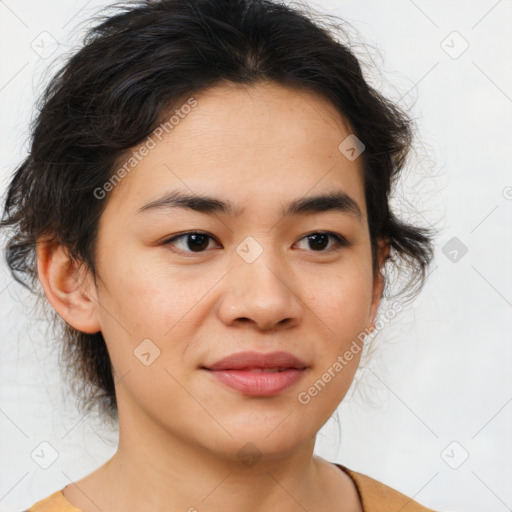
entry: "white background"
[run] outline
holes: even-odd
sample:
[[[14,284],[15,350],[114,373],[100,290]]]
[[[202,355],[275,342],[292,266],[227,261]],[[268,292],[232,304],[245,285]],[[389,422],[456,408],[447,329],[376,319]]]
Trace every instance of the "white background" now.
[[[317,454],[369,475],[436,510],[498,512],[512,510],[512,374],[511,369],[512,285],[511,273],[512,148],[512,0],[446,1],[345,1],[323,0],[308,4],[342,17],[351,24],[355,49],[364,61],[376,65],[366,73],[373,85],[412,112],[419,136],[416,157],[410,161],[409,174],[393,201],[405,217],[439,229],[434,267],[420,297],[387,325],[375,343],[380,347],[338,410],[341,428],[333,417],[318,434]],[[0,267],[0,512],[19,512],[42,498],[93,471],[116,451],[116,432],[78,415],[72,398],[61,383],[55,345],[43,319],[30,310],[31,296],[13,282],[3,261]],[[0,0],[1,75],[0,80],[0,193],[4,193],[10,174],[26,153],[33,104],[47,78],[46,68],[58,55],[72,50],[82,32],[79,25],[107,2]],[[54,446],[60,456],[48,469],[39,468],[30,455],[43,440]],[[454,262],[444,254],[443,247],[455,236],[468,252]],[[361,42],[372,45],[366,54]]]

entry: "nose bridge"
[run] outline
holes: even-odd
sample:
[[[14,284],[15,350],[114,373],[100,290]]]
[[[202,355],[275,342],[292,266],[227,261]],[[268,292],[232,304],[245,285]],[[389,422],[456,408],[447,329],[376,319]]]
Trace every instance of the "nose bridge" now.
[[[292,272],[288,272],[286,263],[271,245],[271,237],[257,239],[249,236],[236,247],[231,274],[231,282],[225,291],[220,311],[225,322],[230,323],[240,319],[251,320],[261,328],[270,328],[287,319],[297,319],[300,313],[300,302],[297,297],[290,282]]]
[[[286,273],[286,265],[279,256],[277,251],[272,246],[271,236],[257,240],[254,237],[250,236],[245,239],[237,246],[236,251],[238,258],[235,258],[235,269],[240,278],[242,287],[248,289],[253,296],[264,302],[281,300],[288,296],[290,291],[287,285]]]

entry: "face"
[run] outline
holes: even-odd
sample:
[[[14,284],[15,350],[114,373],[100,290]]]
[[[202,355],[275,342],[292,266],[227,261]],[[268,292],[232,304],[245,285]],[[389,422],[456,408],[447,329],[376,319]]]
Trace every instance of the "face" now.
[[[354,346],[373,319],[381,291],[379,279],[373,276],[361,159],[350,160],[337,148],[351,131],[332,105],[314,94],[265,83],[247,88],[225,84],[194,96],[198,103],[167,132],[163,132],[136,166],[112,189],[100,221],[97,245],[97,318],[114,365],[120,418],[129,416],[159,427],[159,431],[231,459],[249,441],[268,457],[290,451],[311,439],[335,410],[352,382],[361,353]],[[254,389],[263,379],[260,373],[250,387],[237,390],[207,368],[222,358],[244,351],[265,353],[284,351],[298,358],[307,369],[292,371],[289,385],[276,392],[272,385],[285,379],[272,374],[259,395]],[[197,197],[194,204],[175,204],[178,194]],[[314,196],[340,195],[329,201],[310,201]],[[174,202],[158,201],[164,196],[174,194]],[[217,202],[198,201],[197,196],[215,198]]]

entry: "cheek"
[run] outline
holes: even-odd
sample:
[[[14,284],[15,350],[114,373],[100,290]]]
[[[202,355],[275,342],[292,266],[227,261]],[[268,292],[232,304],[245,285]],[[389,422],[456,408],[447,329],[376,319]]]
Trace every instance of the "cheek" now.
[[[316,315],[335,333],[344,333],[344,336],[358,329],[364,329],[370,313],[372,297],[372,276],[369,267],[357,264],[341,266],[335,272],[331,269],[316,273],[305,284],[304,296],[309,298],[309,306],[314,310]]]
[[[111,266],[112,270],[106,281],[106,288],[100,292],[100,301],[102,306],[99,310],[101,329],[108,344],[112,362],[117,373],[121,375],[134,371],[132,379],[142,368],[138,355],[150,353],[145,357],[156,361],[150,365],[156,369],[161,366],[178,369],[185,368],[185,353],[192,348],[194,335],[200,325],[208,303],[204,291],[213,287],[219,276],[214,276],[191,279],[186,273],[173,271],[166,275],[162,275],[144,261],[138,262],[127,257],[121,264]],[[141,377],[142,381],[154,370],[146,371]]]
[[[104,291],[102,304],[111,309],[112,315],[108,311],[102,313],[105,321],[110,323],[115,312],[117,321],[130,332],[145,336],[153,335],[161,337],[183,317],[197,299],[191,285],[181,274],[170,268],[164,276],[162,272],[162,265],[156,265],[141,251],[128,245],[122,252],[118,249],[122,244],[117,247],[110,247],[108,264],[104,259],[103,265],[108,271],[105,277],[106,287]]]
[[[371,271],[368,266],[355,264],[350,266],[340,267],[340,271],[323,273],[315,279],[316,287],[311,302],[315,316],[319,319],[316,323],[321,333],[316,342],[320,348],[316,353],[316,363],[304,395],[305,399],[313,401],[322,412],[320,415],[330,415],[345,395],[351,384],[359,364],[371,307],[372,292]]]

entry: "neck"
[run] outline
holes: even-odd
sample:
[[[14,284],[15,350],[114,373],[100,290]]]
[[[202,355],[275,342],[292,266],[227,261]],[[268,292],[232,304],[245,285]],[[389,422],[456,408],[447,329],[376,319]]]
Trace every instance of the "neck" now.
[[[123,414],[119,409],[119,442],[117,451],[113,457],[89,476],[66,488],[64,496],[83,512],[137,512],[144,509],[159,512],[234,511],[259,512],[274,510],[282,512],[295,512],[299,510],[333,510],[333,503],[337,504],[335,510],[354,510],[343,503],[353,503],[355,495],[348,478],[341,471],[314,454],[315,436],[300,445],[292,444],[288,450],[280,444],[265,443],[265,454],[241,435],[237,437],[225,432],[225,444],[202,439],[202,445],[179,434],[185,430],[178,426],[175,432],[142,414]]]

